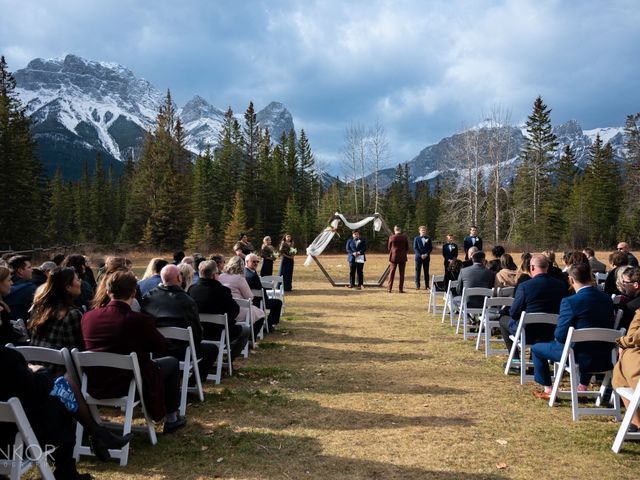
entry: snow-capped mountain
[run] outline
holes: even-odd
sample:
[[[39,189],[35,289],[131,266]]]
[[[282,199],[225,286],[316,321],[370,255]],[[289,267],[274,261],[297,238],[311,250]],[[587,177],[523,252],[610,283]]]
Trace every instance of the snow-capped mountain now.
[[[473,147],[477,151],[480,170],[488,179],[492,166],[488,150],[489,146],[488,137],[497,134],[509,140],[498,154],[498,158],[505,158],[501,163],[501,171],[504,178],[512,178],[521,162],[519,154],[525,141],[525,127],[509,127],[489,124],[491,122],[482,122],[466,131],[444,138],[437,143],[426,147],[408,162],[411,182],[433,181],[442,176],[454,174],[459,175],[466,154],[470,149],[468,133],[472,135]],[[571,120],[552,128],[558,140],[558,147],[555,153],[556,161],[560,158],[565,145],[571,145],[576,157],[576,165],[583,169],[588,160],[589,149],[599,134],[604,144],[610,142],[618,159],[623,159],[624,141],[624,127],[614,127],[600,128],[584,131],[576,120]],[[395,168],[387,168],[379,172],[379,181],[382,188],[386,188],[394,180]],[[372,182],[372,175],[367,179]]]
[[[146,80],[138,78],[127,68],[115,63],[87,60],[71,54],[61,59],[34,59],[23,69],[16,71],[17,92],[32,119],[32,131],[37,145],[36,152],[50,175],[60,167],[67,178],[78,178],[81,174],[83,162],[87,159],[92,165],[97,152],[118,171],[122,168],[121,162],[131,155],[135,158],[139,154],[146,132],[153,130],[157,113],[166,95]],[[224,112],[196,95],[177,111],[186,131],[186,147],[196,155],[210,145],[215,148],[222,123]],[[294,126],[292,116],[281,103],[273,102],[256,114],[261,127],[268,127],[275,142],[283,131],[289,132]],[[238,120],[242,123],[242,115],[237,115]]]

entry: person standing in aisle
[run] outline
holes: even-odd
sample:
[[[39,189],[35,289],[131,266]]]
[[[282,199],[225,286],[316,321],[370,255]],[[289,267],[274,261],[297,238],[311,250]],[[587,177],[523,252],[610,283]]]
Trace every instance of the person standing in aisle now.
[[[427,230],[426,226],[419,226],[419,235],[414,238],[413,242],[413,246],[415,254],[415,280],[416,290],[420,289],[421,272],[424,271],[424,281],[425,289],[429,290],[429,275],[430,257],[433,247],[432,242],[429,236],[427,236]]]
[[[360,238],[360,234],[359,230],[354,230],[352,233],[352,238],[347,241],[346,246],[346,251],[348,254],[348,261],[350,268],[350,275],[348,288],[352,288],[355,286],[356,276],[357,274],[357,288],[362,290],[363,282],[363,269],[366,258],[365,254],[366,250],[366,241]]]

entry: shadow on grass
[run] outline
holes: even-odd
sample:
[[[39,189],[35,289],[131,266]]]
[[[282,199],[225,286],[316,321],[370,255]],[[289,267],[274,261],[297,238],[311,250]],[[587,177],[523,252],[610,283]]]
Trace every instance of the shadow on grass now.
[[[386,479],[390,478],[413,479],[479,479],[496,480],[508,478],[500,475],[458,471],[431,470],[366,459],[350,458],[325,454],[323,447],[318,440],[309,436],[250,431],[225,425],[211,427],[193,421],[187,428],[174,435],[168,436],[161,435],[155,447],[145,444],[136,445],[131,453],[129,465],[123,469],[114,463],[100,464],[82,462],[81,468],[88,467],[92,473],[101,472],[116,477],[139,475],[174,479],[219,478],[315,478]]]
[[[286,345],[287,357],[296,357],[312,359],[321,363],[326,361],[338,364],[344,363],[365,362],[396,362],[430,360],[433,356],[418,352],[413,353],[409,352],[378,351],[360,350],[345,350],[335,349],[314,345],[300,345],[291,343]],[[323,342],[319,339],[314,341]],[[296,337],[298,341],[301,339]]]
[[[318,339],[330,343],[339,343],[374,344],[415,344],[417,340],[395,340],[378,337],[372,337],[352,336],[344,334],[328,332],[323,331],[325,327],[317,321],[317,326],[306,323],[301,326],[297,326],[295,330],[299,333],[315,333],[319,335]]]

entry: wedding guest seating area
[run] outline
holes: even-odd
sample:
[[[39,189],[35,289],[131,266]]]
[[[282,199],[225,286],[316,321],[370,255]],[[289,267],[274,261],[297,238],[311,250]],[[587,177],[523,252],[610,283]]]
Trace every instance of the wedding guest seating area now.
[[[619,457],[610,452],[618,430],[615,412],[600,416],[581,415],[578,422],[573,422],[571,393],[580,394],[566,374],[553,408],[531,395],[532,381],[525,377],[525,387],[521,386],[521,367],[527,365],[525,353],[517,375],[503,375],[506,358],[498,324],[500,309],[512,303],[510,287],[494,287],[483,301],[476,319],[461,314],[464,303],[452,303],[443,317],[443,295],[430,299],[430,292],[409,290],[409,295],[393,297],[373,287],[358,291],[341,291],[323,285],[316,269],[297,269],[293,293],[283,293],[277,278],[265,281],[266,297],[286,300],[286,314],[270,333],[267,321],[255,332],[252,308],[240,300],[247,309],[234,315],[239,331],[235,345],[222,328],[217,329],[215,360],[208,381],[201,375],[204,397],[187,391],[184,409],[188,423],[173,434],[162,434],[158,426],[155,446],[138,406],[131,428],[142,427],[144,433],[133,436],[126,462],[96,462],[95,457],[82,455],[78,468],[100,478],[174,478],[178,477],[295,478],[534,478],[537,464],[562,448],[564,461],[549,464],[548,475],[569,477],[588,473],[608,478],[613,467],[618,475],[631,474],[637,465],[638,443],[624,441]],[[606,392],[595,387],[595,403],[579,401],[577,407],[615,408]],[[338,276],[349,272],[342,257],[327,256],[328,269]],[[195,344],[176,355],[185,368],[200,354]],[[104,408],[99,414],[117,423],[126,422],[126,413]],[[209,313],[199,316],[205,343],[212,329],[206,327]],[[563,362],[576,379],[575,362],[568,353]],[[373,255],[369,261],[383,266],[385,257]],[[178,374],[181,390],[189,378]],[[634,391],[618,389],[625,399]],[[135,260],[135,272],[141,272],[142,262]],[[486,342],[491,342],[489,354],[485,356]],[[579,329],[567,336],[574,341]],[[468,341],[462,340],[466,323]],[[453,326],[446,319],[453,311]],[[626,411],[618,404],[621,419]],[[249,333],[243,345],[242,332]]]

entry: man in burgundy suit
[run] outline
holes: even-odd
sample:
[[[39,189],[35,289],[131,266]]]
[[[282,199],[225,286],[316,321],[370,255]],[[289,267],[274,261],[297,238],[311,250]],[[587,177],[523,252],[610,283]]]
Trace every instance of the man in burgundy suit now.
[[[394,234],[389,237],[388,244],[390,266],[391,268],[388,285],[388,292],[392,291],[396,268],[399,268],[399,292],[403,294],[405,268],[407,260],[407,256],[409,249],[409,242],[407,237],[401,233],[401,229],[397,224],[394,228]]]

